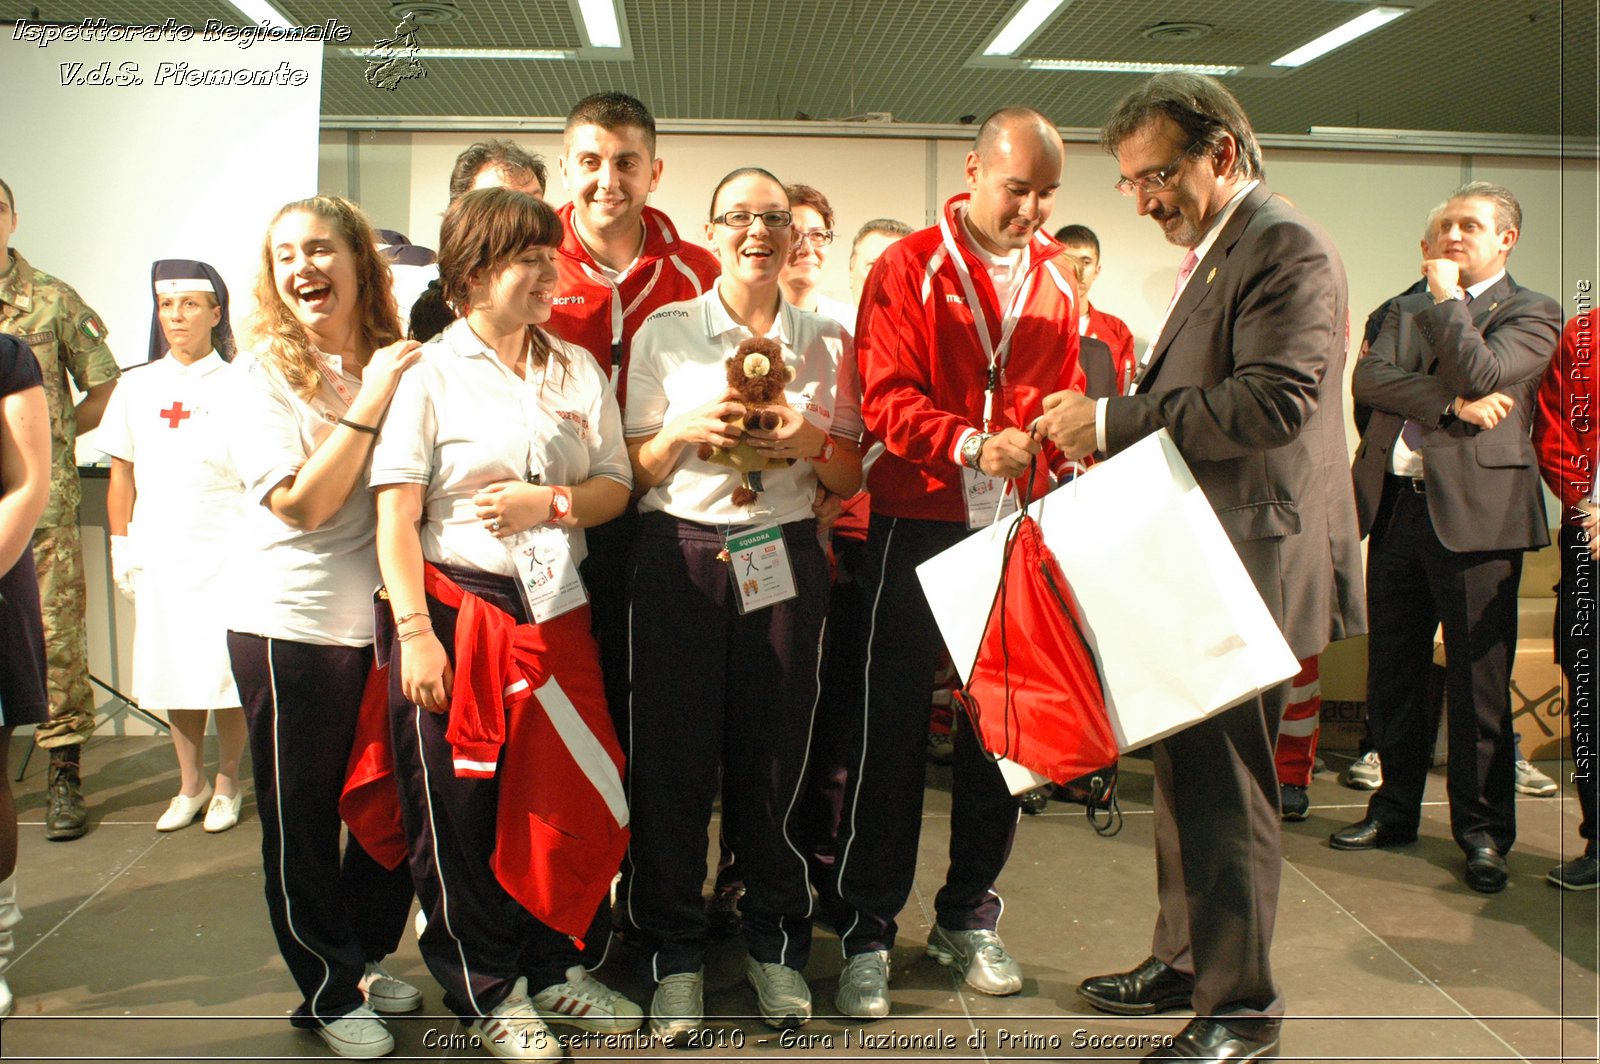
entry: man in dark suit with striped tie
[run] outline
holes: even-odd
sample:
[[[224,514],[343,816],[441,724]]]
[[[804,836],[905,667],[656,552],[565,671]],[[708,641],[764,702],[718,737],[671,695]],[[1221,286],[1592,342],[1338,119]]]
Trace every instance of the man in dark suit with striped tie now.
[[[1515,839],[1512,732],[1509,679],[1517,635],[1517,593],[1524,551],[1545,547],[1550,537],[1530,430],[1538,383],[1557,345],[1562,315],[1557,301],[1517,285],[1505,269],[1521,228],[1521,208],[1509,189],[1477,181],[1457,189],[1434,215],[1430,257],[1421,263],[1427,291],[1396,300],[1370,350],[1353,371],[1353,392],[1363,436],[1353,467],[1361,532],[1368,535],[1368,705],[1386,721],[1377,741],[1384,777],[1363,819],[1332,834],[1333,849],[1362,850],[1414,840],[1434,737],[1424,695],[1437,625],[1444,627],[1449,748],[1448,791],[1453,836],[1466,854],[1466,884],[1477,892],[1496,893],[1508,882],[1505,858]]]

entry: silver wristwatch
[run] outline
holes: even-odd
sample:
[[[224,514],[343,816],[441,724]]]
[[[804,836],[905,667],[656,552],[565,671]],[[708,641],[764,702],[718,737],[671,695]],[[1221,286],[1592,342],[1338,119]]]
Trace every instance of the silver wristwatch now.
[[[969,435],[962,443],[960,449],[960,456],[962,464],[974,470],[980,470],[980,457],[983,446],[994,434],[979,431]]]

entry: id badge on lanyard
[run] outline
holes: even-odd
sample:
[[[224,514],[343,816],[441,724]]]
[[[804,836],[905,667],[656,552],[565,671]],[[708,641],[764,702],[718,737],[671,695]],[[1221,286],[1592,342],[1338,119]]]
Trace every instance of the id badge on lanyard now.
[[[730,535],[726,540],[730,572],[738,597],[737,602],[742,616],[797,597],[798,591],[782,530],[778,524],[770,523],[737,535]]]
[[[1012,336],[1020,317],[1020,309],[1033,285],[1030,274],[1015,289],[1004,314],[998,346],[992,341],[980,301],[957,239],[946,215],[940,222],[943,241],[964,293],[978,339],[987,359],[987,372],[982,429],[987,433],[993,427],[996,395],[1003,383],[1005,366],[1009,359]],[[979,470],[963,467],[963,492],[967,529],[972,530],[984,527],[1017,511],[1016,493],[1008,491],[1005,479],[988,476]]]
[[[946,215],[940,222],[942,238],[949,258],[961,284],[979,342],[986,358],[987,371],[982,430],[988,432],[993,426],[995,398],[1004,381],[1005,369],[1009,359],[1012,337],[1021,316],[1021,308],[1031,290],[1033,278],[1029,272],[1016,287],[1003,313],[999,343],[992,340],[978,295],[959,243],[951,227],[949,219]],[[1031,249],[1027,249],[1021,266],[1026,272]]]
[[[338,356],[328,356],[313,348],[311,352],[319,371],[344,404],[344,412],[347,412],[353,403],[354,396],[342,379],[342,359],[339,359],[339,367],[337,371],[330,363],[330,359]]]
[[[1018,509],[1017,492],[1008,489],[1008,481],[1002,478],[989,476],[978,470],[962,467],[963,491],[966,515],[966,529],[973,530],[986,527],[1015,513]]]
[[[506,548],[515,567],[518,589],[530,619],[535,624],[543,623],[586,604],[588,598],[566,535],[562,530],[550,527],[536,527],[506,540]]]

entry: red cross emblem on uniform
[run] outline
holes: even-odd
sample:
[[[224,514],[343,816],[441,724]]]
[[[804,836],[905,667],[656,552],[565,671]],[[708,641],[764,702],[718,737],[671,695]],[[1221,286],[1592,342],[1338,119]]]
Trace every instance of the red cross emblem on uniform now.
[[[169,428],[177,428],[182,420],[188,418],[192,415],[192,411],[184,410],[181,401],[175,401],[171,407],[159,412],[159,416],[168,419]]]

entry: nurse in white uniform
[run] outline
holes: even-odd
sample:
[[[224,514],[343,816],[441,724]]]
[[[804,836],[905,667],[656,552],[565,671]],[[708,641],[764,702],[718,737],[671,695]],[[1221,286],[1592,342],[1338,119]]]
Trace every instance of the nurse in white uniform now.
[[[161,832],[187,827],[203,812],[206,832],[222,832],[237,824],[241,802],[239,767],[247,732],[228,658],[225,623],[220,612],[226,580],[225,549],[237,534],[240,491],[222,431],[221,399],[233,350],[225,284],[211,265],[191,260],[159,260],[152,267],[154,307],[149,363],[128,374],[106,407],[97,440],[113,461],[107,499],[113,574],[119,588],[136,606],[132,695],[141,708],[167,715],[180,770],[180,791],[156,823]],[[204,743],[208,711],[215,713],[220,757],[214,789],[205,776]]]

